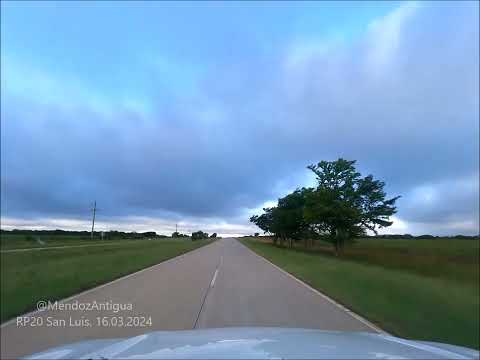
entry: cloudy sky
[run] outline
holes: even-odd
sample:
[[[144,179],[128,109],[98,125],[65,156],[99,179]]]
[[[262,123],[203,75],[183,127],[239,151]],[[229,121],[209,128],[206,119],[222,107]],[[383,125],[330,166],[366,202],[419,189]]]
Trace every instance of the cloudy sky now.
[[[312,178],[305,167],[310,163],[342,157],[356,160],[360,172],[384,179],[389,196],[401,195],[394,224],[386,233],[479,234],[479,2],[399,2],[219,3],[157,2],[135,3],[46,3],[36,2],[1,2],[1,228],[43,228],[88,229],[93,200],[98,202],[98,228],[170,233],[178,222],[181,231],[205,230],[222,234],[247,234],[257,230],[247,222],[250,215],[298,186],[312,185]]]

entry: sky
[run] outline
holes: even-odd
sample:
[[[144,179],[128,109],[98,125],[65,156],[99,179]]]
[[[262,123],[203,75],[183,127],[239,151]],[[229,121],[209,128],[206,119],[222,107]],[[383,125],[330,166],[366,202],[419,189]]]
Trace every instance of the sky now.
[[[470,2],[160,2],[1,2],[1,229],[21,228],[89,230],[93,200],[98,203],[97,230],[173,232],[177,223],[181,232],[201,230],[225,235],[243,235],[259,231],[247,219],[297,187],[314,185],[314,179],[305,166],[323,160],[356,159],[359,172],[385,181],[388,196],[401,195],[393,225],[381,233],[398,233],[446,235],[479,233],[479,2]]]

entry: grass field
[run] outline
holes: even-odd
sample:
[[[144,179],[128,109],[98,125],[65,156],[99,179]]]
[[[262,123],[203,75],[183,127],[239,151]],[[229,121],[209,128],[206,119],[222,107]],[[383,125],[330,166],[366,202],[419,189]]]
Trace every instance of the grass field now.
[[[57,246],[68,246],[85,245],[108,244],[130,241],[138,241],[138,239],[127,239],[117,238],[102,240],[98,238],[91,240],[90,237],[84,237],[64,235],[59,236],[55,235],[27,236],[20,234],[2,234],[0,237],[0,250],[7,250],[29,248],[39,248]],[[154,241],[164,241],[170,238],[158,238]]]
[[[101,284],[135,271],[158,263],[209,243],[209,240],[198,240],[193,242],[189,239],[161,239],[157,240],[120,240],[118,245],[106,246],[57,249],[8,253],[1,253],[1,322],[33,309],[38,300],[54,300],[64,298],[81,291]]]
[[[82,244],[88,244],[93,242],[86,238],[81,238],[77,236],[49,236],[51,237],[43,236],[34,237],[32,236],[28,237],[24,235],[14,234],[2,234],[0,237],[0,249],[5,250],[27,248],[31,248],[51,246],[77,245]],[[38,238],[40,242],[36,240]]]
[[[479,261],[479,242],[474,240],[395,240],[363,239],[346,251],[340,259],[333,256],[328,248],[321,245],[312,250],[278,248],[268,243],[245,237],[242,242],[264,257],[373,322],[392,334],[407,338],[445,342],[479,349],[479,287],[478,283]]]
[[[366,238],[356,240],[353,244],[346,246],[342,258],[399,270],[408,271],[427,276],[452,280],[456,282],[475,284],[479,282],[479,270],[480,240],[465,240],[441,238],[437,239],[417,239],[413,240],[395,239],[382,239]],[[314,252],[328,256],[334,256],[332,244],[316,240],[313,249],[304,250],[303,242],[295,244],[295,251],[301,251]],[[271,242],[270,238],[257,238],[264,241]]]

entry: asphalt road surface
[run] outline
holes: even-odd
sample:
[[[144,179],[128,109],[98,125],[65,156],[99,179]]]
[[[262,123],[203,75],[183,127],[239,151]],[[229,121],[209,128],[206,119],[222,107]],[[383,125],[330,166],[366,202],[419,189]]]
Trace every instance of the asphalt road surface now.
[[[29,314],[26,319],[19,317],[1,326],[1,358],[13,358],[26,355],[60,345],[90,339],[127,337],[157,330],[174,330],[236,326],[274,326],[316,328],[328,330],[355,331],[376,331],[372,326],[356,317],[258,256],[235,239],[223,239],[199,249],[75,296],[58,304],[57,308]]]

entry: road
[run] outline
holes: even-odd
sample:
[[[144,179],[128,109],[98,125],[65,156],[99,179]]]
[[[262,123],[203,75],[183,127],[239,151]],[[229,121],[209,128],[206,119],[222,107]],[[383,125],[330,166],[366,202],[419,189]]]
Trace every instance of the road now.
[[[29,324],[18,323],[18,318],[2,325],[1,332],[1,358],[12,358],[29,354],[59,345],[89,339],[126,337],[156,330],[174,330],[236,326],[275,326],[316,328],[328,330],[359,331],[376,331],[370,325],[330,301],[257,255],[235,239],[223,239],[199,249],[75,296],[62,302],[67,309],[54,309],[28,314]],[[80,311],[83,306],[91,309]]]

